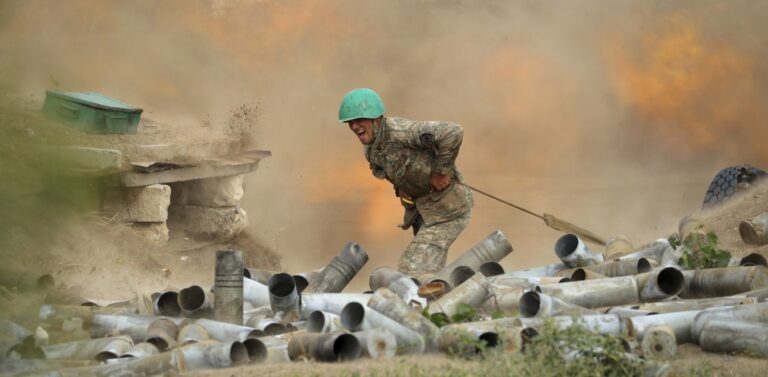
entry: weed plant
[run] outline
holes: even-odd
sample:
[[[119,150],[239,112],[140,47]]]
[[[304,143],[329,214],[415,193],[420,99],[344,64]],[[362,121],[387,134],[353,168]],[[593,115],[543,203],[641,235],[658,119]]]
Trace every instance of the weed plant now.
[[[682,247],[682,255],[678,261],[679,265],[687,269],[694,269],[726,267],[731,259],[731,253],[725,250],[718,248],[718,238],[712,231],[705,234],[698,232],[692,232],[681,242],[678,234],[674,234],[668,239],[672,247]]]

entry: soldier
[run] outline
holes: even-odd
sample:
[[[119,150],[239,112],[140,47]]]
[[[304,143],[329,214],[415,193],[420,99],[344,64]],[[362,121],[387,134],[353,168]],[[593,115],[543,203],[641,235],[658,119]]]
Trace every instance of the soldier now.
[[[399,271],[412,276],[436,272],[445,267],[448,249],[470,221],[473,202],[470,190],[460,183],[464,180],[454,164],[462,142],[463,130],[459,124],[439,121],[414,121],[396,117],[384,116],[384,105],[378,94],[367,87],[351,90],[343,99],[339,111],[339,121],[347,124],[363,145],[365,155],[375,178],[386,179],[394,185],[395,192],[405,209],[404,221],[400,228],[405,229],[412,228],[415,237],[400,257],[398,265]]]

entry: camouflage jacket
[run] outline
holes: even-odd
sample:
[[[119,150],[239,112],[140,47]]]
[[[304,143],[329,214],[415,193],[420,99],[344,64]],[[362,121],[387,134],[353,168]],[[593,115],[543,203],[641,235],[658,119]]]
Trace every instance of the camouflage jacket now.
[[[455,184],[464,180],[456,167],[455,162],[463,137],[463,128],[456,123],[435,121],[415,121],[394,117],[386,117],[374,131],[374,143],[365,146],[365,155],[374,176],[380,179],[386,179],[394,185],[398,196],[407,195],[414,199],[415,205],[427,226],[453,219],[468,211],[473,205],[472,194],[466,186]],[[451,175],[453,181],[449,187],[441,191],[432,191],[430,183],[431,172]]]

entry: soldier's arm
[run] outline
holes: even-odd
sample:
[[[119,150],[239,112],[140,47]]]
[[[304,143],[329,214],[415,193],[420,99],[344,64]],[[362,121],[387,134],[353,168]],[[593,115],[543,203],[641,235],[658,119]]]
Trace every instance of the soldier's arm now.
[[[452,167],[453,167],[463,140],[463,128],[459,124],[450,122],[418,122],[412,130],[409,136],[409,142],[412,147],[433,150],[436,156],[435,173],[443,175],[450,173]]]
[[[368,148],[364,149],[364,154],[366,159],[369,163],[369,168],[370,168],[373,175],[375,177],[379,179],[385,179],[386,175],[382,167],[381,167],[377,165],[372,162],[370,157]]]

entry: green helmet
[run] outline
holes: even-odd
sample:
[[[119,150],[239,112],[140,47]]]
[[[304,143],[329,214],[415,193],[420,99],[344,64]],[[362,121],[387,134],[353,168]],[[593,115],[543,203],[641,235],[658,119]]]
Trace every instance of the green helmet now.
[[[383,102],[378,94],[373,90],[366,88],[359,88],[351,91],[346,94],[343,99],[339,111],[339,122],[343,123],[352,120],[361,118],[374,119],[383,115],[385,111]]]

